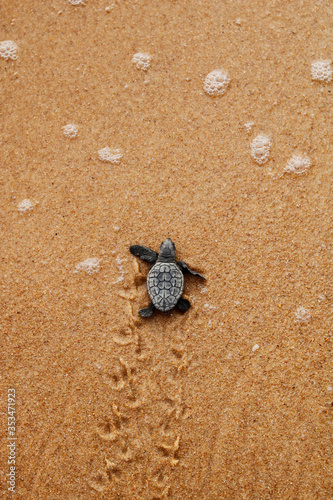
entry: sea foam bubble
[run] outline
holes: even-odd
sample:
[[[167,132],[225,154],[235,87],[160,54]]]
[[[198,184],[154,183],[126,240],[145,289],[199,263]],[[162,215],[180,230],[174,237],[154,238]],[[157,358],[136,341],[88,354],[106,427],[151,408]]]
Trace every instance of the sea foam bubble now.
[[[99,158],[101,161],[113,163],[119,163],[123,155],[122,150],[117,148],[112,149],[108,147],[107,147],[100,149],[98,152]]]
[[[72,139],[76,137],[78,132],[78,128],[76,125],[72,124],[68,124],[64,126],[62,126],[64,135]]]
[[[100,270],[100,260],[96,258],[89,258],[84,261],[83,261],[76,265],[74,273],[75,272],[83,271],[90,275],[96,273]]]
[[[6,59],[16,60],[18,56],[17,54],[18,50],[18,47],[16,43],[10,40],[8,40],[0,42],[0,57]]]
[[[287,162],[287,164],[285,168],[285,172],[298,174],[299,175],[304,173],[308,170],[311,165],[311,160],[305,155],[298,154],[294,154],[291,159]]]
[[[331,60],[318,60],[314,62],[313,62],[311,66],[311,69],[312,79],[317,80],[323,82],[330,82],[332,79],[333,74],[333,70],[331,64]]]
[[[145,53],[139,52],[134,55],[132,59],[132,62],[136,65],[137,69],[140,69],[145,71],[149,68],[151,60],[151,56],[147,53]]]
[[[264,164],[268,160],[270,152],[271,144],[272,144],[270,139],[267,135],[260,134],[253,140],[250,146],[252,158],[259,164]]]
[[[212,96],[216,96],[224,94],[230,82],[230,78],[228,76],[227,72],[222,69],[216,69],[209,73],[206,77],[204,81],[204,91],[208,94]]]
[[[33,207],[33,203],[32,201],[28,199],[23,199],[18,205],[18,209],[21,214],[22,214],[32,209]]]
[[[299,307],[298,307],[295,313],[296,319],[299,322],[307,322],[310,320],[311,316],[310,312],[305,308],[301,306]]]

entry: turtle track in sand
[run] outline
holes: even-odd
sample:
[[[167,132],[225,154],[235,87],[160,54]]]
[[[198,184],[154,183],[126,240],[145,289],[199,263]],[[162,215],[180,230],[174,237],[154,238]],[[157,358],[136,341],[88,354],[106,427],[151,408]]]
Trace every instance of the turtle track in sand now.
[[[140,293],[140,269],[137,260],[133,258],[134,284],[129,290],[117,292],[119,296],[125,300],[127,322],[111,334],[118,357],[118,361],[111,371],[104,370],[101,375],[104,383],[107,388],[106,395],[110,400],[110,411],[105,420],[99,422],[96,432],[103,445],[103,458],[104,462],[89,484],[97,492],[127,499],[135,498],[157,500],[172,496],[173,477],[182,458],[181,447],[182,421],[189,416],[189,410],[184,401],[183,394],[186,374],[191,362],[186,350],[184,328],[185,317],[175,314],[162,333],[159,322],[153,321],[149,324],[149,334],[141,334],[140,329],[146,322],[133,313],[133,305]]]

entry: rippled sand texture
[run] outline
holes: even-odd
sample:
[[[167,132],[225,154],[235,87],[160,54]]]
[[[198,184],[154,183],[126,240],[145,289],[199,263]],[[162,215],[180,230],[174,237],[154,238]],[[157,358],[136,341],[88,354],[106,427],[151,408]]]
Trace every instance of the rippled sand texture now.
[[[205,500],[332,499],[332,466],[332,126],[332,3],[328,1],[265,1],[86,0],[84,5],[74,5],[66,0],[2,1],[1,40],[14,43],[0,48],[2,102],[0,115],[2,264],[1,340],[2,344],[1,412],[6,415],[7,387],[17,388],[17,498],[32,499]],[[179,258],[208,278],[206,283],[187,275],[184,295],[193,303],[188,313],[155,314],[149,319],[140,319],[138,310],[149,305],[144,279],[150,266],[129,254],[129,246],[137,243],[157,250],[167,236],[175,242]],[[7,451],[5,439],[1,449],[2,496],[6,498]],[[7,435],[5,416],[1,421],[3,436]]]

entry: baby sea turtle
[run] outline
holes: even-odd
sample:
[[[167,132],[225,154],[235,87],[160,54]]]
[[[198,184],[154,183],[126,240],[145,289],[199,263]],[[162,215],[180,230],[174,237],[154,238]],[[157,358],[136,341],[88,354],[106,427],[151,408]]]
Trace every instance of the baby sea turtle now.
[[[147,288],[151,301],[150,305],[146,308],[139,311],[140,317],[148,317],[152,315],[154,308],[164,312],[171,310],[176,306],[179,310],[184,311],[188,310],[190,306],[190,302],[182,297],[184,286],[184,278],[183,273],[187,272],[205,279],[205,277],[189,268],[185,262],[181,261],[176,262],[176,251],[174,243],[169,238],[161,243],[159,254],[149,248],[138,245],[132,245],[129,250],[133,255],[137,256],[153,265],[150,270],[147,277]]]

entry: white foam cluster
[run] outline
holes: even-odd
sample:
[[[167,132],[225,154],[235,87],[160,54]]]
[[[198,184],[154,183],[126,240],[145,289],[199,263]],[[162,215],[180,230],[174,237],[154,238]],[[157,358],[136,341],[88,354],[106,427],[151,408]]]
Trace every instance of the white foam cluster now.
[[[209,73],[206,77],[204,81],[204,91],[208,94],[212,96],[216,96],[224,94],[229,84],[230,80],[227,73],[221,69],[216,69]]]
[[[84,261],[77,264],[75,268],[75,272],[83,271],[91,275],[92,274],[97,273],[100,269],[100,263],[99,259],[95,258],[89,258]]]
[[[114,283],[122,282],[124,279],[124,269],[122,264],[123,260],[118,256],[117,255],[116,261],[118,269],[120,273],[120,274]]]
[[[271,143],[272,145],[270,138],[266,136],[261,134],[256,137],[252,142],[250,146],[251,150],[251,155],[254,160],[259,164],[264,164],[268,159],[270,153]]]
[[[67,124],[67,125],[63,127],[62,126],[64,135],[72,139],[76,137],[78,132],[78,128],[76,125],[72,124]]]
[[[332,79],[333,74],[333,70],[331,66],[331,61],[329,60],[319,60],[312,63],[311,67],[312,79],[324,82],[330,82]]]
[[[0,57],[6,59],[6,60],[10,59],[15,60],[17,59],[18,55],[17,56],[18,47],[16,43],[10,40],[8,40],[0,42]]]
[[[136,65],[137,69],[140,69],[145,71],[149,68],[151,59],[151,56],[147,53],[141,53],[141,52],[135,54],[132,59],[132,62]]]
[[[311,160],[305,155],[300,155],[296,154],[292,156],[292,157],[287,163],[286,167],[285,168],[285,172],[294,173],[299,175],[305,173],[311,165]]]
[[[84,1],[82,0],[68,0],[68,2],[72,5],[84,5]]]
[[[218,308],[209,304],[210,303],[205,303],[203,307],[203,311],[209,314],[213,311],[217,310]]]
[[[297,321],[302,322],[308,322],[310,319],[311,315],[309,311],[303,307],[302,306],[297,309],[295,314],[296,316]]]
[[[33,208],[33,204],[31,200],[27,199],[23,199],[18,205],[18,209],[21,214],[22,214],[32,209]]]
[[[244,124],[244,126],[247,132],[249,133],[254,125],[254,122],[248,122]]]
[[[122,157],[123,156],[122,151],[121,149],[112,149],[108,147],[106,147],[98,151],[99,159],[102,161],[113,163],[118,163]]]

